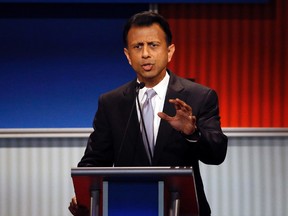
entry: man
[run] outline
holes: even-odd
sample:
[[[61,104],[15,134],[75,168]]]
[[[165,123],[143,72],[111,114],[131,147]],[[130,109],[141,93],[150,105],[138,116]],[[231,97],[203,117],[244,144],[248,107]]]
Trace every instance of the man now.
[[[98,108],[94,121],[94,130],[91,134],[83,157],[77,166],[192,166],[194,171],[199,207],[200,216],[207,216],[211,214],[209,205],[206,199],[199,169],[199,160],[205,163],[218,165],[224,161],[227,148],[227,138],[221,131],[217,94],[211,89],[177,76],[167,69],[167,64],[171,61],[175,48],[169,26],[165,19],[158,14],[151,12],[142,12],[131,17],[125,26],[123,36],[125,46],[124,51],[128,61],[136,73],[138,78],[116,89],[100,96]],[[147,96],[145,91],[153,88],[154,95],[151,100],[154,114],[154,120],[148,122],[147,126],[141,123],[144,117],[143,109]],[[71,202],[69,209],[74,215],[77,210],[77,202],[75,196]],[[152,141],[147,140],[149,126],[153,124]],[[145,83],[145,87],[137,87],[137,83]],[[139,100],[140,108],[135,101],[136,93]],[[146,146],[152,143],[152,148]]]

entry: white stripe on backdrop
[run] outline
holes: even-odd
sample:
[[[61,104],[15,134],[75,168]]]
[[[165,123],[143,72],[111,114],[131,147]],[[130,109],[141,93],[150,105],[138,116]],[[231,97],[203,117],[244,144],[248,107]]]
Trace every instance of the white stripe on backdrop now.
[[[224,163],[219,166],[209,166],[201,164],[202,175],[208,199],[214,216],[286,216],[288,212],[288,189],[287,185],[288,179],[288,136],[272,136],[268,137],[262,136],[239,136],[235,134],[229,138],[229,145],[227,157]],[[7,216],[48,216],[52,215],[59,216],[70,215],[67,208],[73,194],[73,187],[70,175],[70,167],[75,167],[82,156],[86,145],[87,137],[40,138],[0,138],[0,215]]]

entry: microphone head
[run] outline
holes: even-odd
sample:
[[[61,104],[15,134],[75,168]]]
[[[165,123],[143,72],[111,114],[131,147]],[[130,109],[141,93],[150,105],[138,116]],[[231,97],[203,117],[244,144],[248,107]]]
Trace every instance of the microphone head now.
[[[138,91],[143,88],[145,85],[145,83],[143,82],[138,83],[137,81],[136,86],[136,92],[140,92]]]
[[[140,82],[139,85],[139,89],[142,89],[145,85],[145,83],[144,82]]]
[[[145,84],[144,82],[139,82],[141,83],[136,82],[136,94],[138,95],[140,89],[144,88]]]

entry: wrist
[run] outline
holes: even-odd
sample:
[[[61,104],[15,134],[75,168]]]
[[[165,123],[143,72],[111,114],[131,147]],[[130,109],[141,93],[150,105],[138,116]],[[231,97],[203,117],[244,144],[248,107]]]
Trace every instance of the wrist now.
[[[196,128],[198,127],[195,127],[195,131],[194,129],[193,133],[189,134],[184,134],[186,133],[181,132],[181,135],[187,140],[192,142],[196,142],[200,139],[201,135],[200,131]]]

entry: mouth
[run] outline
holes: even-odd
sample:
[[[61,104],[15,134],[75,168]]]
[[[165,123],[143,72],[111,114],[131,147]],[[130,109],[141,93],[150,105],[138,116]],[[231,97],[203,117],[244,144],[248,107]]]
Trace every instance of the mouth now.
[[[148,64],[143,64],[141,65],[143,69],[143,70],[147,71],[151,71],[153,67],[153,64],[147,63]]]

